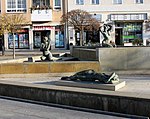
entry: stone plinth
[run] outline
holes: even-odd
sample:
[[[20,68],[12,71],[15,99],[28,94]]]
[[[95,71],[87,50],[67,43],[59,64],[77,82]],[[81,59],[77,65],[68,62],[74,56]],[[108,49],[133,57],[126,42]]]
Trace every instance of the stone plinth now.
[[[90,82],[82,81],[83,82],[79,81],[65,81],[59,80],[61,81],[57,81],[53,82],[54,85],[63,86],[73,87],[86,88],[97,89],[104,90],[108,90],[115,91],[119,89],[124,87],[126,83],[124,82],[126,81],[121,81],[117,83],[111,84],[107,84],[96,82],[92,83],[94,82]]]

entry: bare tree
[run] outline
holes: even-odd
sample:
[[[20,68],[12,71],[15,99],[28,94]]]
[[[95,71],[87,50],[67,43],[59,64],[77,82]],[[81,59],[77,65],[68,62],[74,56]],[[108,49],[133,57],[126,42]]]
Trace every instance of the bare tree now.
[[[28,25],[29,23],[23,15],[24,14],[2,14],[0,18],[0,26],[1,24],[0,29],[1,36],[2,35],[6,33],[12,33],[13,37],[13,57],[15,60],[15,43],[14,34],[18,32],[18,30],[22,28],[24,26]]]
[[[91,31],[95,29],[97,29],[98,31],[100,24],[95,18],[93,18],[91,14],[83,10],[77,9],[75,10],[71,10],[71,11],[67,13],[62,15],[62,19],[61,22],[64,23],[68,23],[69,26],[73,26],[76,31],[77,29],[80,33],[80,46],[84,45],[83,44],[83,34],[84,30],[91,30]]]

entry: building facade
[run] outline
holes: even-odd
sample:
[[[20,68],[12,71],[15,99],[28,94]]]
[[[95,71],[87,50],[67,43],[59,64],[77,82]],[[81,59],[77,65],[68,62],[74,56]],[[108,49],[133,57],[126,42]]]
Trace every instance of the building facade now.
[[[78,9],[85,10],[91,14],[98,20],[103,23],[108,23],[112,25],[111,35],[111,39],[119,46],[131,46],[133,41],[136,39],[142,39],[143,45],[148,45],[148,41],[150,42],[150,32],[145,29],[145,25],[148,18],[149,18],[150,14],[149,0],[91,0],[0,0],[0,14],[22,14],[30,21],[29,25],[23,27],[15,36],[15,47],[19,49],[39,49],[42,42],[43,37],[46,36],[51,40],[51,49],[67,49],[70,44],[76,45],[79,40],[79,32],[75,31],[72,27],[66,25],[68,24],[63,25],[60,23],[62,14],[66,13],[71,10]],[[4,45],[6,49],[10,49],[13,47],[12,34],[4,34],[4,41],[0,40],[0,46]],[[95,42],[101,43],[103,38],[100,32],[93,32]],[[88,43],[90,40],[90,33],[85,32],[84,37],[85,42]]]
[[[149,4],[150,0],[67,0],[67,11],[70,11],[74,9],[79,9],[84,10],[88,12],[94,16],[103,23],[108,23],[112,25],[111,38],[118,46],[132,46],[134,40],[138,39],[142,40],[142,44],[144,45],[148,45],[147,42],[150,38],[150,32],[145,29],[145,26],[146,22],[150,15],[150,9]],[[69,41],[70,43],[75,44],[76,44],[77,40],[75,36],[77,36],[75,31],[71,27],[68,29],[69,37],[68,35]],[[103,37],[102,39],[101,33],[99,37],[96,37],[100,39],[100,42],[102,42]],[[88,37],[87,35],[84,36]]]
[[[25,26],[15,34],[15,47],[19,49],[38,49],[43,41],[43,37],[46,36],[51,40],[51,48],[53,49],[62,48],[62,49],[66,47],[65,45],[64,34],[63,26],[60,23],[61,17],[63,13],[63,11],[62,0],[1,0],[0,3],[0,13],[3,14],[23,14],[30,23],[28,24],[30,25]],[[5,49],[11,49],[13,46],[12,35],[10,34],[5,34],[4,37],[4,43]]]

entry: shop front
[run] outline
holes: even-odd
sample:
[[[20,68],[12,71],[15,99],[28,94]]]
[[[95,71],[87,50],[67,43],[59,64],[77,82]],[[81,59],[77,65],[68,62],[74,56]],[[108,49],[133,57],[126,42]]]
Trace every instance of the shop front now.
[[[141,44],[142,46],[143,38],[143,24],[146,19],[147,19],[147,14],[145,13],[141,13],[137,14],[131,13],[133,14],[111,14],[110,16],[110,20],[114,22],[115,26],[115,41],[116,45],[120,46],[124,45],[122,46],[130,46],[135,45],[133,44],[137,41],[142,43]]]
[[[139,40],[139,41],[142,40],[143,35],[142,30],[142,24],[144,23],[140,22],[122,22],[124,23],[120,22],[116,22],[115,27],[116,25],[115,33],[116,31],[116,40],[115,38],[116,45],[132,46],[134,42],[134,41]]]
[[[63,27],[64,26],[59,25],[57,26],[33,26],[33,47],[34,49],[39,48],[40,48],[41,44],[43,42],[43,38],[46,36],[50,41],[52,50],[53,49],[61,48],[65,48],[64,34]]]
[[[9,33],[8,36],[8,47],[9,49],[13,48],[13,37],[15,41],[15,48],[18,49],[29,49],[29,30],[25,28],[26,29],[22,29],[18,31],[18,32],[14,34],[14,37],[12,33]]]
[[[48,26],[34,26],[33,33],[33,48],[36,49],[36,48],[40,48],[42,41],[43,43],[43,39],[46,35],[47,38],[51,40],[51,36],[50,38],[51,34],[51,32],[53,28],[54,27]]]

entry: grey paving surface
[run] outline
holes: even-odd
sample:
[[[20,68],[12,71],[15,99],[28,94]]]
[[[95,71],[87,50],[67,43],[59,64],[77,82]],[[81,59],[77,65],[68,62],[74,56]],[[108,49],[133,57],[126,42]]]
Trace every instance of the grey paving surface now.
[[[21,59],[31,57],[38,56],[42,56],[42,52],[38,49],[33,50],[25,49],[16,49],[15,52],[15,59]],[[5,55],[2,56],[2,52],[0,50],[0,62],[6,60],[13,60],[13,50],[11,49],[9,49],[5,51]],[[58,54],[68,53],[71,51],[67,50],[51,50],[51,52],[53,55],[54,56]]]
[[[119,76],[120,80],[125,81],[126,81],[126,86],[116,91],[120,92],[124,92],[128,93],[126,92],[138,93],[144,95],[142,94],[146,94],[150,95],[150,75],[124,75],[120,74]],[[63,76],[69,76],[75,73],[63,73],[59,74],[55,73],[48,73],[50,74],[44,73],[46,74],[1,74],[0,76],[0,80],[4,80],[13,81],[29,83],[39,83],[55,81],[61,80],[59,79]]]

